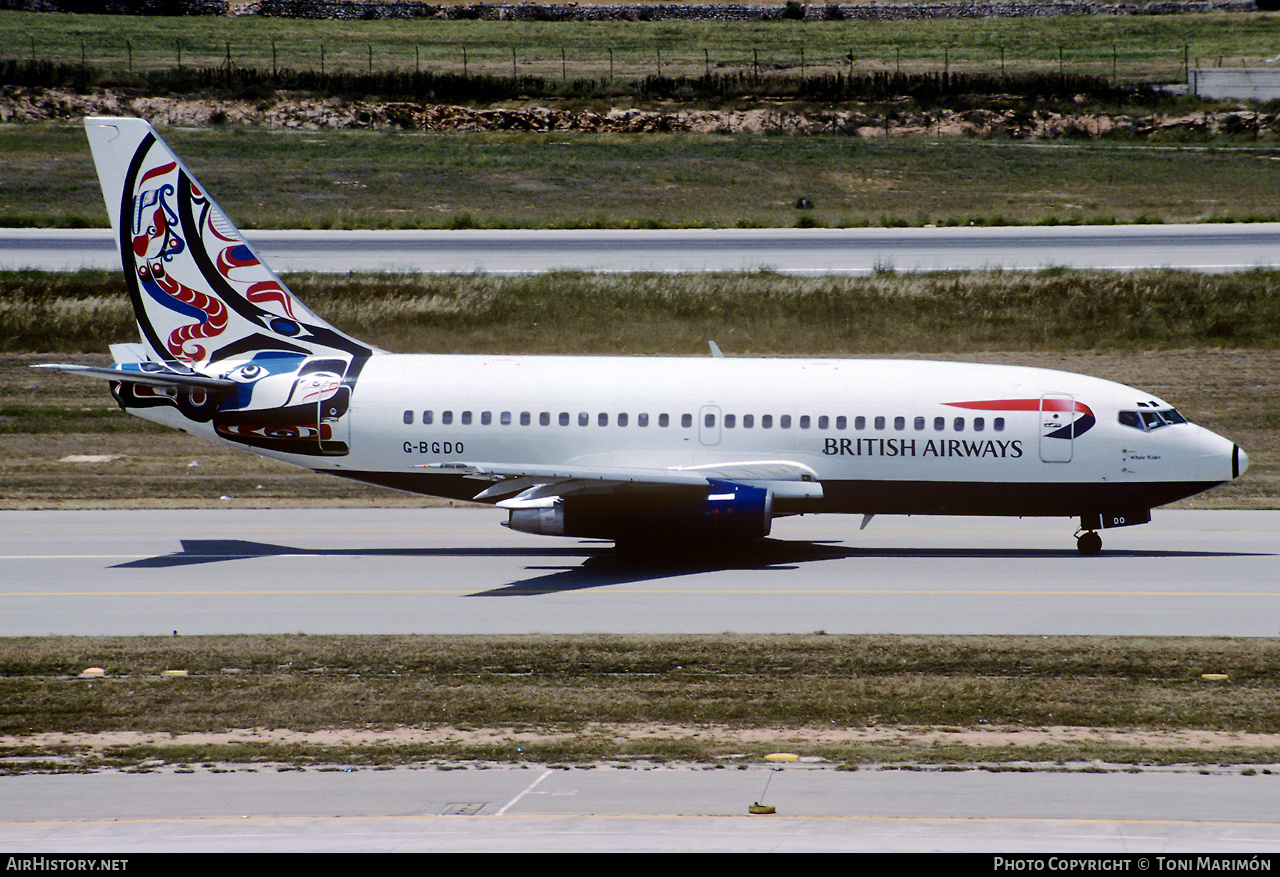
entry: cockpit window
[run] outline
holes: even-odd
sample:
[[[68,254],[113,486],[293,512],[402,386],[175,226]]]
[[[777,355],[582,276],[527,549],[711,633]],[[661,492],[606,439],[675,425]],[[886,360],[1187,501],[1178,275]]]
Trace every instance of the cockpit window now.
[[[1118,415],[1118,422],[1122,425],[1145,431],[1151,431],[1168,425],[1181,424],[1189,422],[1175,409],[1170,408],[1166,409],[1154,410],[1148,409],[1140,410],[1120,411]]]

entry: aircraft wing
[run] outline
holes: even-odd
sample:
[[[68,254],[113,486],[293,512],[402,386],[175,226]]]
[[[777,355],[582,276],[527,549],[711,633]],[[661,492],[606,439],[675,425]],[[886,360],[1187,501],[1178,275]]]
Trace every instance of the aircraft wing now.
[[[823,493],[814,470],[802,464],[788,461],[746,461],[664,469],[497,463],[447,463],[425,464],[419,467],[429,472],[454,474],[492,483],[473,497],[476,501],[489,501],[501,498],[496,505],[507,509],[546,507],[568,496],[583,494],[607,494],[622,490],[647,489],[658,491],[704,491],[715,482],[727,482],[771,489],[776,496],[792,499],[822,499]]]

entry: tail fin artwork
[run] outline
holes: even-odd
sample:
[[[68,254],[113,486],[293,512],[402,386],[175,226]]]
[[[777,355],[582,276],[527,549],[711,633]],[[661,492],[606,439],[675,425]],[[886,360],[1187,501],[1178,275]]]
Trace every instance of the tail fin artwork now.
[[[141,333],[151,359],[196,367],[266,351],[305,355],[367,356],[375,351],[335,329],[299,302],[275,273],[264,263],[235,226],[145,120],[128,118],[90,118],[84,122]]]
[[[382,352],[341,333],[302,304],[262,259],[146,120],[130,118],[88,118],[85,125],[143,344],[113,345],[116,365],[108,369],[59,364],[47,367],[112,381],[112,392],[121,407],[164,419],[173,408],[195,424],[211,423],[219,438],[267,450],[310,456],[335,456],[348,454],[346,416],[355,382],[368,356]]]

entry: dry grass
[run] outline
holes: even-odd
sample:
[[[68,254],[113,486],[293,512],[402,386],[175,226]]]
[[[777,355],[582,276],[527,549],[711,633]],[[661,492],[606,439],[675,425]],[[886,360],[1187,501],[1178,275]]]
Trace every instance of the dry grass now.
[[[1269,640],[1053,637],[720,636],[332,637],[283,636],[0,640],[0,751],[28,757],[69,756],[78,767],[201,760],[386,763],[441,758],[572,760],[630,757],[697,759],[762,756],[784,740],[805,752],[844,762],[1060,761],[1097,758],[1126,764],[1276,762],[1280,650]],[[105,678],[79,679],[74,675],[90,664],[107,669]],[[187,669],[186,678],[160,678],[165,669]],[[1205,672],[1227,674],[1228,680],[1202,680]]]

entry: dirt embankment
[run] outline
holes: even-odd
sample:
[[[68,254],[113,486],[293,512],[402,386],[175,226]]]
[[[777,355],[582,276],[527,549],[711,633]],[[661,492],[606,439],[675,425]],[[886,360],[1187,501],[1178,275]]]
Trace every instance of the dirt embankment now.
[[[1280,132],[1280,115],[1238,111],[1135,115],[1100,115],[1042,110],[901,110],[888,115],[856,109],[821,109],[798,112],[762,102],[757,108],[728,110],[649,110],[616,108],[605,112],[539,106],[481,109],[458,106],[404,102],[355,101],[338,98],[316,100],[281,94],[270,100],[255,102],[204,97],[140,96],[113,89],[98,89],[84,95],[61,89],[7,87],[0,91],[0,122],[73,121],[96,115],[140,116],[157,125],[190,126],[237,124],[306,130],[347,129],[497,131],[644,133],[656,132],[825,134],[832,133],[866,137],[920,135],[1047,139],[1116,136],[1178,140],[1225,134],[1266,137]]]

